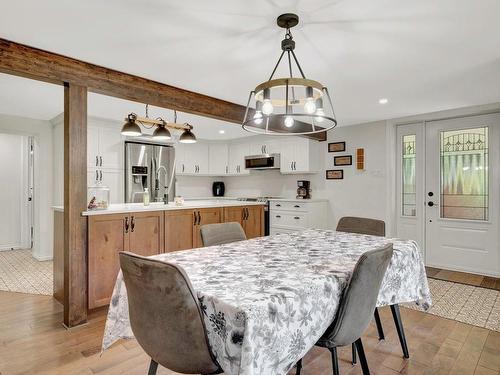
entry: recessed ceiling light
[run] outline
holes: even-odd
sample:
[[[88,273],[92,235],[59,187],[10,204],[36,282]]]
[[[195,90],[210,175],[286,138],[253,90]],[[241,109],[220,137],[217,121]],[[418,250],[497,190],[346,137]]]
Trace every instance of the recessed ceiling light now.
[[[219,130],[219,134],[224,134],[225,132],[225,130]]]
[[[382,98],[380,99],[379,100],[379,104],[386,104],[388,103],[388,99],[386,98]]]

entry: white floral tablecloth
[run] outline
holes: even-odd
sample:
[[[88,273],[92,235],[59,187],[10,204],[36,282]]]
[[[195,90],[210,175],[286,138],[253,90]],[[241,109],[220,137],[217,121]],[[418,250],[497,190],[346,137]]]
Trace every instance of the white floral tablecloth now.
[[[313,346],[334,319],[341,294],[359,257],[366,251],[381,247],[388,243],[394,243],[394,253],[383,282],[378,300],[378,306],[398,303],[415,302],[426,308],[430,307],[431,299],[424,266],[418,246],[414,241],[395,239],[323,230],[308,230],[303,232],[282,234],[223,245],[157,255],[152,258],[176,263],[184,268],[190,278],[202,308],[210,345],[220,365],[228,375],[284,375]],[[128,318],[128,304],[125,286],[120,272],[117,279],[108,314],[103,341],[103,351],[120,338],[133,338]]]

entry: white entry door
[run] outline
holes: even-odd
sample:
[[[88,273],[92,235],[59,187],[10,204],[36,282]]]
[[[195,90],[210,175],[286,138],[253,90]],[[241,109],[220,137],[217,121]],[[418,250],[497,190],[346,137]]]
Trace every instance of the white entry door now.
[[[397,126],[397,199],[396,228],[398,237],[417,240],[424,253],[426,265],[447,269],[497,276],[500,276],[500,205],[499,201],[500,189],[500,114],[493,114]]]
[[[486,115],[428,122],[426,126],[426,178],[425,202],[426,220],[426,260],[428,265],[437,267],[483,274],[500,275],[499,211],[500,175],[500,115]]]

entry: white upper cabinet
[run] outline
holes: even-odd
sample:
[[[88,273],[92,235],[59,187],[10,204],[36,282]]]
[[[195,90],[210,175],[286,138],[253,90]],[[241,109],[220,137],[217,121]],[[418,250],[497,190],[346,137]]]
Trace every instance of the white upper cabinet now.
[[[207,175],[209,172],[209,152],[208,145],[200,142],[192,144],[185,144],[179,143],[175,145],[176,159],[176,173],[180,175]]]
[[[250,148],[249,155],[254,155],[269,154],[280,153],[281,147],[280,148],[281,144],[278,140],[263,140],[261,141],[253,142],[250,144]]]
[[[280,171],[285,174],[308,173],[317,173],[319,170],[319,148],[316,141],[298,137],[296,137],[289,139],[285,139],[281,144],[281,166]]]
[[[87,133],[87,151],[88,167],[96,167],[110,169],[123,169],[123,161],[124,155],[123,140],[119,130],[111,128],[99,127],[95,127],[89,126]]]
[[[220,143],[213,144],[209,144],[209,156],[208,160],[209,164],[209,174],[216,176],[221,176],[225,175],[229,173],[228,156],[228,145]]]
[[[250,155],[250,147],[248,143],[237,143],[229,145],[229,174],[234,175],[245,175],[251,172],[245,168],[245,156]]]

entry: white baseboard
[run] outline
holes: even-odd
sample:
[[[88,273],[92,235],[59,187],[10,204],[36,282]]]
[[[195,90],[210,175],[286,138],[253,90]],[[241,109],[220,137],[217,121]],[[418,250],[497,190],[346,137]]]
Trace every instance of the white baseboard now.
[[[38,256],[34,254],[31,255],[36,259],[36,260],[41,261],[53,260],[53,256],[47,255],[49,256]]]

